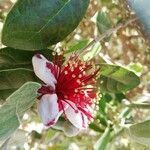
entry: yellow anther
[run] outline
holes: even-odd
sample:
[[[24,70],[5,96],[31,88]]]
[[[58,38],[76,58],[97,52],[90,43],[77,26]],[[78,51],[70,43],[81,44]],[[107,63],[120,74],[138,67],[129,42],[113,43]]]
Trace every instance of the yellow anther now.
[[[66,76],[68,73],[68,71],[63,72],[65,73]]]
[[[74,74],[72,74],[72,77],[75,78],[77,76]]]
[[[80,70],[84,69],[80,66],[79,69]]]
[[[78,89],[75,89],[75,93],[79,92],[78,91]]]
[[[78,74],[80,75],[77,77],[82,78],[82,74]]]
[[[80,84],[81,84],[81,82],[78,78],[76,82]]]

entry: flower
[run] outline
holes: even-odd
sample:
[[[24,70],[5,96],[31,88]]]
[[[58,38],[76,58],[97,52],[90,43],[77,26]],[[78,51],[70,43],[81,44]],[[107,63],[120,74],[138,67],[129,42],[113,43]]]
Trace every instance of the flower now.
[[[38,112],[45,126],[49,127],[54,126],[57,122],[60,116],[62,116],[66,119],[69,120],[72,125],[78,129],[84,129],[88,127],[88,122],[93,118],[91,108],[91,106],[96,98],[95,83],[95,77],[99,70],[94,70],[94,66],[90,63],[81,61],[75,54],[71,55],[68,61],[64,65],[59,65],[60,59],[54,63],[47,60],[44,56],[40,54],[36,54],[32,59],[33,67],[35,73],[37,77],[41,79],[44,83],[38,91],[39,96],[38,97],[39,100],[38,105]]]

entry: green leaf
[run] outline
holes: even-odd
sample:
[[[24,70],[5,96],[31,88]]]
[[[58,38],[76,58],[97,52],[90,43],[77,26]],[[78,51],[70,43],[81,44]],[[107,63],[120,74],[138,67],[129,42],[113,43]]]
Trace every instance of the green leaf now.
[[[0,49],[0,70],[12,69],[17,68],[32,68],[32,58],[34,54],[40,53],[42,54],[49,59],[52,59],[52,54],[50,49],[47,49],[39,51],[27,51],[6,47],[7,48]]]
[[[7,149],[5,150],[11,149],[11,147],[18,146],[19,147],[23,145],[24,145],[25,142],[27,142],[27,136],[25,135],[29,132],[19,129],[13,134],[13,137],[12,135],[10,139],[9,137],[9,141],[7,143]]]
[[[98,43],[100,42],[96,43],[92,46],[90,51],[86,52],[86,53],[83,57],[84,60],[87,61],[88,61],[97,55],[98,55],[101,49],[102,48],[100,43]]]
[[[99,11],[97,18],[97,25],[98,29],[101,34],[105,32],[112,27],[112,25],[111,21],[109,17],[105,12]]]
[[[150,19],[149,21],[150,13],[149,9],[150,7],[150,1],[148,0],[129,0],[129,3],[135,12],[140,21],[143,23],[144,27],[146,32],[145,33],[150,36]]]
[[[131,126],[130,125],[129,131],[131,138],[135,140],[136,142],[146,145],[150,145],[150,120],[148,120],[141,123],[138,123]]]
[[[12,94],[13,92],[17,90],[17,88],[14,88],[12,89],[0,90],[0,105],[2,101],[3,102],[4,102],[8,96]]]
[[[0,141],[0,150],[12,150],[12,147],[17,147],[15,146],[20,147],[23,145],[24,145],[25,142],[27,142],[27,136],[26,135],[28,132],[21,129],[19,129],[12,135],[14,136],[12,136],[6,140],[4,141]]]
[[[13,92],[19,88],[25,83],[29,81],[36,81],[38,80],[34,74],[34,72],[32,70],[19,68],[17,69],[12,69],[0,71],[0,99],[3,99],[7,97]]]
[[[66,54],[74,52],[78,50],[80,50],[86,46],[88,44],[89,40],[85,39],[86,40],[82,40],[80,41],[76,44],[68,48],[68,50],[64,53]]]
[[[0,71],[0,90],[3,90],[16,89],[23,85],[25,83],[29,81],[35,81],[36,79],[36,78],[33,71],[28,69],[25,69],[19,68],[17,69],[12,69]]]
[[[105,92],[109,92],[116,93],[125,92],[134,88],[139,85],[140,81],[139,77],[133,72],[120,66],[115,65],[103,64],[99,66],[101,66],[100,73],[101,74],[99,79],[101,91]]]
[[[106,116],[106,96],[102,94],[102,95],[99,102],[99,110],[101,115]]]
[[[119,102],[121,103],[122,101],[123,100],[128,98],[122,93],[116,93],[115,95],[115,99]]]
[[[111,0],[100,0],[100,1],[102,4],[102,6],[106,6],[107,8],[112,9],[112,8],[114,5],[113,1]]]
[[[134,72],[141,73],[143,69],[143,68],[142,64],[138,63],[131,63],[129,66],[129,68],[133,70]]]
[[[106,128],[105,131],[98,141],[96,143],[94,146],[94,150],[106,150],[106,148],[109,142],[110,138],[111,132],[110,128]]]
[[[8,144],[10,139],[8,138],[0,147],[1,150],[7,150],[8,148]]]
[[[23,115],[33,104],[37,96],[37,91],[40,86],[38,83],[30,82],[29,82],[25,84],[9,97],[8,97],[6,101],[2,107],[0,107],[0,140],[3,140],[7,138],[18,128],[20,124],[20,120],[21,120]]]
[[[31,133],[32,139],[42,139],[42,135],[35,130],[34,129]]]
[[[128,107],[126,107],[126,109],[125,107],[119,115],[119,119],[126,118],[132,117],[131,116],[131,111],[132,109]]]
[[[49,46],[57,43],[64,39],[70,33],[76,28],[83,17],[85,13],[89,3],[89,0],[18,0],[17,2],[11,10],[8,15],[6,19],[2,33],[2,43],[5,45],[15,48],[27,50],[31,50],[47,48]]]
[[[90,123],[89,126],[89,128],[97,132],[104,132],[104,130],[100,128],[97,124],[93,123]]]

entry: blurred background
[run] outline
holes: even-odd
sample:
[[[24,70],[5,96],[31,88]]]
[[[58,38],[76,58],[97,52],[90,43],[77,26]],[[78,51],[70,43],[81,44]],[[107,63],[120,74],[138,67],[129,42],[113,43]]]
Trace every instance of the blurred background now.
[[[66,40],[52,47],[54,47],[66,49],[66,56],[77,48],[77,49],[86,47],[89,42],[105,34],[110,29],[114,30],[110,36],[102,39],[101,42],[95,42],[92,46],[88,48],[86,52],[83,56],[83,59],[87,60],[92,59],[97,63],[104,62],[118,64],[126,67],[133,71],[140,76],[141,82],[139,86],[133,90],[125,93],[109,94],[111,93],[103,93],[99,92],[99,97],[97,105],[97,110],[95,113],[95,120],[90,125],[88,130],[81,132],[77,137],[66,137],[62,131],[51,129],[45,130],[37,114],[36,105],[32,107],[32,109],[25,114],[23,118],[22,124],[8,144],[8,150],[74,150],[92,150],[97,141],[101,142],[103,149],[100,150],[110,149],[108,150],[150,150],[150,147],[137,143],[131,138],[128,130],[125,130],[130,124],[139,122],[150,119],[150,110],[136,106],[128,107],[126,106],[132,102],[141,102],[145,101],[150,102],[150,86],[148,86],[150,83],[150,56],[149,39],[144,32],[143,27],[139,21],[137,20],[127,25],[115,30],[117,26],[135,18],[135,14],[128,5],[125,0],[91,0],[88,10],[84,18],[76,30],[67,37]],[[16,0],[0,0],[0,30],[2,29],[5,18]],[[1,48],[4,47],[1,43]]]

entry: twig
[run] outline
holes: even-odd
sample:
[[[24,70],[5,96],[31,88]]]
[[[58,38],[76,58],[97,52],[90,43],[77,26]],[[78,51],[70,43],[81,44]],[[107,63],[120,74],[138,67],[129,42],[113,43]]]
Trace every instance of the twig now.
[[[133,108],[145,109],[149,109],[150,108],[150,104],[148,103],[132,103],[127,106]]]
[[[114,28],[112,28],[108,30],[99,37],[97,37],[93,40],[84,48],[81,50],[83,51],[87,49],[96,43],[102,41],[103,39],[108,37],[115,32],[122,28],[123,28],[136,21],[138,19],[135,17],[133,18],[128,19],[126,22],[124,22],[119,24]]]

